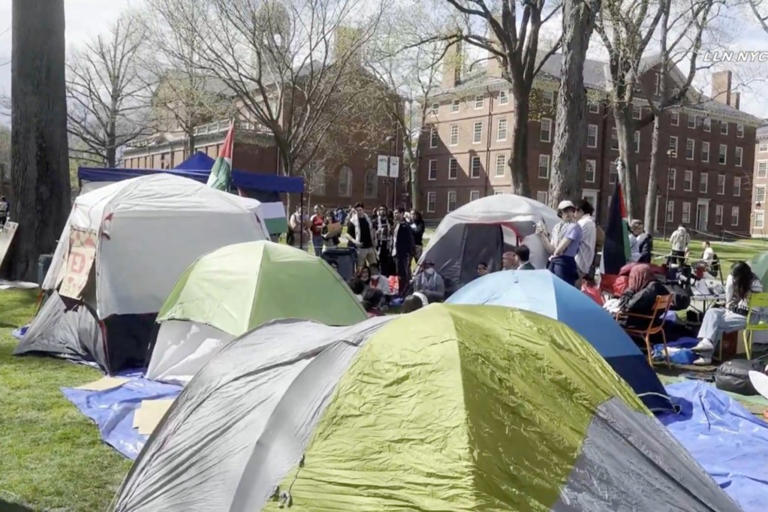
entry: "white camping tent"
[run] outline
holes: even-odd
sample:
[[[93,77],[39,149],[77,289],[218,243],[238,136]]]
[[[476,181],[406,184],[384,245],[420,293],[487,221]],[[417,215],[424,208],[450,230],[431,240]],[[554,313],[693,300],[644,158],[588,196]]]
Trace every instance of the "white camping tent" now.
[[[78,196],[61,236],[43,285],[44,290],[70,297],[57,309],[61,322],[72,316],[63,313],[81,305],[86,306],[98,322],[111,318],[115,326],[119,324],[121,336],[136,326],[129,316],[143,316],[143,328],[134,329],[130,336],[147,338],[154,325],[154,317],[184,270],[200,256],[225,245],[268,238],[266,227],[260,213],[260,201],[215,190],[195,181],[168,174],[155,174],[118,182]],[[68,353],[79,340],[63,340],[55,331],[57,321],[47,329],[30,328],[31,336],[25,336],[15,353],[34,352]],[[113,330],[106,321],[104,341],[106,360],[99,360],[91,349],[79,350],[85,358],[94,358],[108,373],[121,368],[120,348],[114,346]],[[70,244],[79,237],[92,247],[91,256]],[[144,358],[149,339],[135,340],[136,350],[142,350]],[[87,347],[98,343],[93,340],[81,340]],[[91,332],[81,327],[68,332]],[[131,356],[131,364],[142,363]],[[85,266],[76,264],[78,259],[85,261]]]
[[[509,194],[501,194],[486,197],[473,201],[448,214],[439,224],[420,260],[420,264],[427,260],[434,262],[438,271],[449,284],[449,288],[453,290],[475,278],[477,264],[484,261],[491,270],[499,270],[501,257],[506,248],[524,243],[531,251],[530,261],[536,268],[546,268],[547,254],[539,238],[535,233],[537,224],[542,223],[550,233],[559,220],[555,211],[543,204],[530,198]]]

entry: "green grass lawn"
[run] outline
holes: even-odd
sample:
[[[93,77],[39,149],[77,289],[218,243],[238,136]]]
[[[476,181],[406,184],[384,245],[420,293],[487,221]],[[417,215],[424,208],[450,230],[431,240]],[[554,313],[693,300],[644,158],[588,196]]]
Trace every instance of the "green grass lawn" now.
[[[742,240],[735,242],[723,242],[715,241],[711,242],[712,247],[722,263],[722,268],[723,276],[726,277],[733,263],[740,261],[744,261],[748,262],[757,253],[768,251],[768,240],[763,240],[751,239],[749,240]],[[660,238],[654,238],[654,254],[668,254],[670,251],[670,245],[668,241]],[[701,258],[703,251],[703,242],[699,241],[692,241],[689,246],[691,259],[696,259]],[[664,261],[664,257],[660,257],[653,262],[659,263]]]
[[[13,328],[28,322],[34,312],[36,292],[12,290],[0,291],[0,511],[13,510],[100,511],[106,508],[132,463],[100,441],[97,427],[64,398],[59,388],[76,386],[100,378],[100,372],[94,369],[46,357],[21,357],[11,356],[17,341],[10,334]]]

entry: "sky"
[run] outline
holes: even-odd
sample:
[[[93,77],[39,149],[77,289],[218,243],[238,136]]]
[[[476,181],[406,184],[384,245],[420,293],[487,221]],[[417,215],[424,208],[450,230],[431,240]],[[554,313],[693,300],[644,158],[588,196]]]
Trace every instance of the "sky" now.
[[[725,50],[764,51],[765,62],[744,63],[720,65],[719,70],[728,67],[734,71],[734,87],[742,92],[741,109],[762,118],[768,118],[768,94],[763,93],[768,87],[768,35],[761,29],[748,12],[731,10],[721,22],[727,34],[719,44]],[[107,31],[123,11],[130,9],[141,9],[145,0],[64,0],[66,20],[66,41],[68,53],[100,33]],[[0,97],[9,96],[11,91],[11,0],[0,0],[0,64]],[[694,84],[706,93],[710,93],[709,78],[711,72],[707,70],[699,73]],[[0,112],[0,123],[9,124],[9,119]],[[599,58],[601,51],[590,51],[590,56]]]

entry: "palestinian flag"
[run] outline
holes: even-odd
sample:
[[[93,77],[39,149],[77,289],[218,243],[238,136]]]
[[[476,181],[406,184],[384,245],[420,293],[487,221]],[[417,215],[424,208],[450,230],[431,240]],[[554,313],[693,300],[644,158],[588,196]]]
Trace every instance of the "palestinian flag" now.
[[[222,148],[212,167],[207,183],[208,186],[219,190],[228,191],[230,187],[231,174],[232,168],[233,141],[234,137],[234,124],[232,123],[229,129]]]
[[[622,267],[629,261],[631,255],[630,250],[627,214],[621,186],[617,181],[609,208],[609,216],[608,225],[606,230],[602,261],[602,270],[604,274],[611,275],[617,275]]]

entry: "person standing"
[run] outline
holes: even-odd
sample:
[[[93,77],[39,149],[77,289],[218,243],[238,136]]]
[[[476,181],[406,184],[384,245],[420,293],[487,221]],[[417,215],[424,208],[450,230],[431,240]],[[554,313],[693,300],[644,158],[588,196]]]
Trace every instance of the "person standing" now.
[[[581,244],[582,234],[581,228],[575,220],[576,207],[570,200],[564,200],[559,203],[557,213],[561,220],[554,228],[551,238],[548,238],[545,232],[537,227],[537,232],[545,248],[550,254],[548,269],[554,274],[574,287],[579,279],[579,273],[575,258]]]
[[[374,245],[376,249],[377,256],[382,274],[386,276],[394,275],[396,272],[394,261],[392,258],[392,224],[390,221],[388,211],[386,206],[380,205],[372,222],[375,238]]]
[[[365,212],[363,203],[359,202],[355,206],[350,216],[347,231],[347,239],[356,247],[357,253],[357,267],[361,268],[369,264],[377,263],[375,252],[373,244],[374,240],[374,234],[371,221]]]
[[[421,212],[416,210],[412,210],[411,213],[410,227],[413,233],[414,242],[415,246],[414,251],[414,258],[417,263],[421,256],[423,249],[423,236],[425,232],[425,224]]]
[[[679,265],[684,262],[689,242],[690,244],[690,236],[684,226],[680,225],[672,234],[669,240],[671,247],[671,254],[668,259],[668,263],[675,263]]]
[[[594,211],[593,207],[586,199],[582,199],[576,210],[575,218],[582,231],[582,238],[576,258],[577,266],[581,277],[587,276],[592,274],[595,257],[597,233],[596,225],[592,215]]]
[[[300,207],[299,205],[289,219],[288,245],[305,250],[310,239],[310,233],[307,227],[306,217],[303,214],[301,205]]]
[[[319,257],[322,253],[323,241],[322,232],[323,234],[323,227],[325,223],[325,212],[322,205],[314,205],[314,212],[310,219],[310,227],[312,242],[314,249],[314,254]]]
[[[645,232],[643,223],[640,219],[631,220],[630,227],[630,236],[629,234],[630,244],[631,259],[633,262],[646,263],[651,263],[653,240],[651,235]]]
[[[405,221],[404,216],[405,212],[403,208],[398,208],[394,213],[394,227],[392,245],[392,256],[395,262],[396,270],[398,278],[398,288],[400,296],[404,297],[407,290],[408,284],[411,280],[411,260],[413,257],[415,246],[413,233],[410,227]]]

